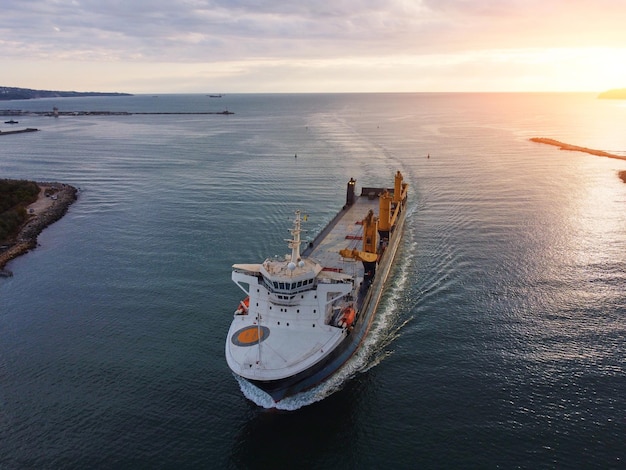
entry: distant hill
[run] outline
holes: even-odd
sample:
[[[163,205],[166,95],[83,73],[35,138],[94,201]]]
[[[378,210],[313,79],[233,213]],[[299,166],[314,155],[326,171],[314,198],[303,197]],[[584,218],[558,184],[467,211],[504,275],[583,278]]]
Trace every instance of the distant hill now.
[[[599,94],[598,98],[603,99],[626,99],[626,88],[621,88],[623,89],[612,89]]]
[[[38,90],[24,88],[8,87],[4,87],[0,86],[0,101],[18,100],[55,97],[75,97],[98,96],[133,96],[127,93],[107,92],[90,92],[60,91]]]

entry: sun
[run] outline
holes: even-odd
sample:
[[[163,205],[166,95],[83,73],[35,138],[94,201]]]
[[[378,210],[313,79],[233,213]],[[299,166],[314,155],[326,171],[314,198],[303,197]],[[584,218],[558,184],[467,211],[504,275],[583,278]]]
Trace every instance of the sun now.
[[[595,48],[550,49],[545,51],[541,55],[548,68],[549,74],[546,78],[552,80],[555,85],[553,91],[603,91],[608,89],[626,87],[626,48]]]

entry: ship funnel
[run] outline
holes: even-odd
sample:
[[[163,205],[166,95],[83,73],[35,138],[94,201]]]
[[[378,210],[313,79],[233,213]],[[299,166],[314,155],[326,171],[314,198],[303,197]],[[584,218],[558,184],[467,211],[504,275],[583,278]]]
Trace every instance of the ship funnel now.
[[[353,205],[355,201],[355,198],[356,180],[353,179],[355,178],[351,178],[347,185],[346,205],[349,206]]]

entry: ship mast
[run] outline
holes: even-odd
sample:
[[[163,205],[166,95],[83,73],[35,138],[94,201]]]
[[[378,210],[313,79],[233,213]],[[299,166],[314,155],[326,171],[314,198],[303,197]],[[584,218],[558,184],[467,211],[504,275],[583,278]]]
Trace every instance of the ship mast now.
[[[294,221],[294,227],[290,231],[292,235],[292,239],[287,239],[288,245],[292,250],[291,255],[289,266],[291,270],[295,269],[301,259],[300,251],[301,239],[300,235],[302,231],[301,226],[300,210],[295,211],[296,217]]]

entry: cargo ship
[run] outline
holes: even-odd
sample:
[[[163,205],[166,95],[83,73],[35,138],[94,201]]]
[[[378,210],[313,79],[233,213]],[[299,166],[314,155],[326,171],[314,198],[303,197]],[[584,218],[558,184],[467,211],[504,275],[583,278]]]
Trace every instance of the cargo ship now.
[[[232,265],[232,280],[245,293],[236,307],[225,345],[226,360],[233,373],[267,393],[276,402],[314,387],[332,376],[361,346],[373,322],[379,302],[401,240],[406,212],[408,186],[399,170],[392,188],[362,187],[359,194],[354,178],[347,183],[346,202],[339,212],[317,236],[302,249],[302,225],[307,217],[296,210],[287,245],[291,251],[283,257],[269,258],[261,263]]]

